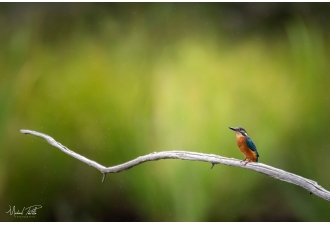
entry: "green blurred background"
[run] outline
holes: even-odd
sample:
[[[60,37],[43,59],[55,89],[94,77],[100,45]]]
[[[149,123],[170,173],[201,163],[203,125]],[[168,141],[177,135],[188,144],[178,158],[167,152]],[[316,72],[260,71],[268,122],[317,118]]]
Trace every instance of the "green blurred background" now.
[[[329,136],[330,106],[329,47],[330,3],[324,3],[0,3],[0,191],[0,221],[330,221],[330,203],[297,186],[251,171],[217,164],[211,171],[208,163],[176,160],[164,160],[146,163],[121,173],[108,175],[105,184],[101,183],[102,173],[61,152],[40,138],[20,134],[19,129],[28,129],[46,133],[69,148],[105,166],[115,165],[155,151],[182,150],[216,154],[232,158],[244,159],[235,144],[235,135],[227,126],[243,126],[257,145],[261,162],[315,180],[329,191],[330,151]],[[18,209],[37,204],[43,205],[34,218],[16,218],[7,213],[10,204]]]

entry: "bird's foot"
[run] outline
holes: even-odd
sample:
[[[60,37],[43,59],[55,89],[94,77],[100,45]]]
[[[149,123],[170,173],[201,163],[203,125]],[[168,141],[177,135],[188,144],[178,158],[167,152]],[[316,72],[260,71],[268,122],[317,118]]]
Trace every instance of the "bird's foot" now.
[[[253,162],[255,162],[249,159],[247,159],[245,164],[244,165],[245,167],[248,163]]]

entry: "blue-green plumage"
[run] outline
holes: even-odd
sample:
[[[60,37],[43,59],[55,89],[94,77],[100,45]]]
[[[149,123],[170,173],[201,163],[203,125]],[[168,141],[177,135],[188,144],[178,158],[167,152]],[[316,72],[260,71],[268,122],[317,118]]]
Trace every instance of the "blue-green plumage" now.
[[[256,162],[258,162],[258,159],[259,155],[257,149],[255,145],[250,137],[246,136],[245,139],[246,137],[246,143],[249,148],[256,153],[257,157]]]

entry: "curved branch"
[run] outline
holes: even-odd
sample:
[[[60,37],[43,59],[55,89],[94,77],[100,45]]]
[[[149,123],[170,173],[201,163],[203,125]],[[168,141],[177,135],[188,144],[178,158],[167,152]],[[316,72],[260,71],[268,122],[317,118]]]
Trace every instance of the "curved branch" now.
[[[236,159],[223,157],[218,155],[183,151],[176,150],[170,151],[156,152],[145,155],[119,165],[110,167],[106,167],[98,163],[76,153],[72,151],[60,143],[56,141],[51,137],[45,134],[39,132],[28,130],[21,130],[20,132],[24,134],[29,134],[43,138],[50,144],[56,147],[65,153],[99,170],[103,175],[102,182],[104,182],[107,173],[116,173],[121,172],[148,161],[155,161],[161,159],[177,159],[208,162],[212,164],[211,169],[216,164],[221,164],[238,167],[258,172],[280,180],[300,186],[312,193],[330,202],[330,192],[325,189],[314,181],[289,172],[260,163],[249,163],[245,166],[240,161]]]

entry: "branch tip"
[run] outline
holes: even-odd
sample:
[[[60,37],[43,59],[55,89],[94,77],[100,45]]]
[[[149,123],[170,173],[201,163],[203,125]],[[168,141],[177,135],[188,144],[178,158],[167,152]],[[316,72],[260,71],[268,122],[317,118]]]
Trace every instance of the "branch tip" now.
[[[106,173],[103,173],[102,183],[104,183],[104,182],[106,178]]]

